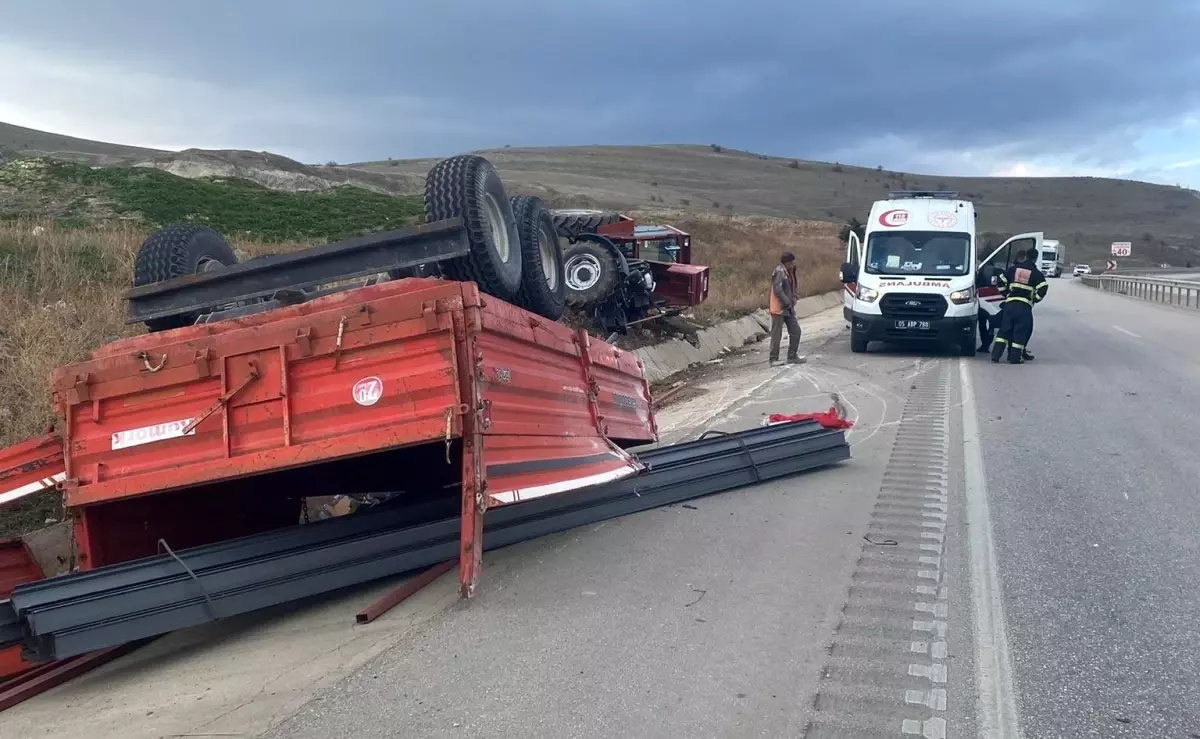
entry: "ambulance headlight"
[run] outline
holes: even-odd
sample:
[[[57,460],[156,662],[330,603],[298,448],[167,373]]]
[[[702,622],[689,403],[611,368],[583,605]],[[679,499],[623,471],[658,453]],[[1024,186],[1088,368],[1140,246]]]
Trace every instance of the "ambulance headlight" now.
[[[969,288],[966,290],[961,290],[952,292],[949,297],[952,302],[957,305],[962,305],[971,302],[974,297],[973,288]]]
[[[857,298],[869,303],[874,301],[878,298],[879,294],[876,289],[860,285],[857,289]]]

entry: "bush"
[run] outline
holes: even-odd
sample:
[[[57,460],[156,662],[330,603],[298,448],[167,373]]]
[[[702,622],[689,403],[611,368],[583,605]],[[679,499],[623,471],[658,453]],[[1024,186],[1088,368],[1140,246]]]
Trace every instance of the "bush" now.
[[[713,152],[718,153],[722,153],[724,148],[719,145],[715,144],[711,144],[710,147]]]
[[[839,163],[835,163],[832,168],[832,172],[840,173],[844,172],[843,166]]]
[[[788,165],[789,168],[794,169],[799,169],[800,165],[798,161],[796,160],[791,160]]]

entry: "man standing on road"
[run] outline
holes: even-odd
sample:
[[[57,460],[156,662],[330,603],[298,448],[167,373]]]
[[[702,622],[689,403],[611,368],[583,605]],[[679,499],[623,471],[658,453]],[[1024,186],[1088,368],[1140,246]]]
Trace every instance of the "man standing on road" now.
[[[769,304],[772,324],[769,348],[769,361],[773,364],[778,364],[783,329],[786,324],[789,341],[787,357],[788,364],[803,364],[807,359],[798,355],[801,330],[795,315],[795,308],[798,282],[794,254],[784,251],[772,275]]]
[[[1037,249],[1031,249],[1027,252],[1022,252],[1019,260],[998,276],[998,287],[1005,298],[1002,305],[1000,330],[992,345],[991,362],[998,362],[1007,347],[1009,364],[1022,364],[1027,345],[1033,329],[1033,306],[1044,298],[1049,287],[1044,274],[1036,267]]]

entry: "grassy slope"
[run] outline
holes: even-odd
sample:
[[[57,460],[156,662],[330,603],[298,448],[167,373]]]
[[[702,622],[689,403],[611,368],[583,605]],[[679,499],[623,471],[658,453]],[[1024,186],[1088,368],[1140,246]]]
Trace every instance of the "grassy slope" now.
[[[282,241],[322,238],[337,239],[365,232],[401,227],[421,219],[424,204],[416,197],[395,197],[348,186],[313,192],[286,193],[240,179],[186,179],[152,168],[98,168],[50,159],[18,160],[0,167],[0,188],[7,188],[15,194],[7,208],[0,203],[0,216],[15,218],[49,214],[81,224],[105,214],[158,226],[181,221],[201,222],[227,235]],[[27,200],[32,192],[42,197],[34,207]]]
[[[886,197],[889,189],[953,189],[977,203],[980,230],[989,236],[1039,230],[1066,243],[1071,261],[1106,259],[1112,241],[1134,241],[1135,261],[1180,263],[1200,258],[1200,193],[1180,188],[1104,178],[1033,178],[935,177],[816,162],[794,161],[744,152],[689,146],[655,147],[579,147],[508,149],[484,152],[496,165],[506,183],[563,199],[619,208],[666,207],[700,213],[760,214],[784,218],[841,222],[853,216],[864,220],[872,201]],[[373,172],[424,173],[432,160],[411,160],[350,165]]]

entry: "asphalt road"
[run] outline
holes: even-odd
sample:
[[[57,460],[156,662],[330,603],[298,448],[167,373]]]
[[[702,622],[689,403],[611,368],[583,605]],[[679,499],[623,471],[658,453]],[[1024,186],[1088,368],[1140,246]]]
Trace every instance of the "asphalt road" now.
[[[919,579],[903,567],[941,552],[944,523],[934,539],[921,539],[920,512],[932,494],[914,480],[901,480],[880,508],[880,493],[911,388],[929,384],[929,397],[940,399],[953,362],[903,355],[851,356],[837,310],[805,324],[823,323],[834,341],[823,350],[818,341],[806,343],[811,362],[803,367],[768,368],[764,348],[714,366],[711,379],[693,378],[697,393],[659,417],[668,441],[710,427],[728,430],[758,426],[766,414],[827,410],[836,392],[857,424],[848,435],[854,459],[837,467],[619,519],[489,553],[477,598],[436,618],[267,733],[276,738],[466,737],[628,738],[679,737],[897,737],[906,720],[919,722],[933,715],[930,706],[905,702],[906,690],[926,696],[934,678],[911,674],[912,665],[930,660],[912,655],[915,583],[933,594],[921,599],[936,603],[938,579]],[[914,431],[919,456],[934,428]],[[895,539],[891,548],[866,544],[864,536]]]
[[[976,361],[971,364],[1017,700],[1025,738],[1140,737],[1159,739],[1200,737],[1200,314],[1118,296],[1101,294],[1065,279],[1051,281],[1049,299],[1037,308],[1031,348],[1037,361],[1020,367]]]

